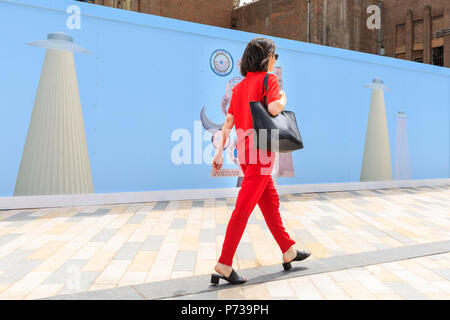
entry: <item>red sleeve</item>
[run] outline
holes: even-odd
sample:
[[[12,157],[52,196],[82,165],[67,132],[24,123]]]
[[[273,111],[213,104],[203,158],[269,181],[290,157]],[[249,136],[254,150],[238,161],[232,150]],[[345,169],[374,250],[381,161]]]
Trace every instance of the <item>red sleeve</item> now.
[[[230,103],[230,105],[227,112],[233,115],[234,115],[234,112],[233,107],[234,103],[233,103],[235,99],[233,99],[233,96]]]
[[[273,74],[269,74],[268,82],[267,95],[267,105],[268,105],[272,102],[280,99],[279,89],[277,77]]]
[[[237,85],[235,85],[232,89],[232,99],[231,97],[230,105],[227,112],[233,115],[234,115],[234,100],[236,100],[236,96],[235,92],[237,91],[236,88],[237,90]]]

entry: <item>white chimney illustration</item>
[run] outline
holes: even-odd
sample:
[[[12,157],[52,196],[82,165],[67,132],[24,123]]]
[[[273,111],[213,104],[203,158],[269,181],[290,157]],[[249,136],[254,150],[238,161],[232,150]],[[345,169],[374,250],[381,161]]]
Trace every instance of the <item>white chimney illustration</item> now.
[[[396,134],[395,161],[395,168],[394,172],[396,180],[405,180],[411,178],[410,165],[410,158],[408,146],[408,141],[406,121],[407,116],[404,112],[400,111],[396,114],[397,119]]]
[[[386,116],[384,94],[383,90],[389,90],[389,88],[384,85],[381,79],[375,78],[371,84],[364,86],[372,89],[371,101],[365,143],[363,160],[360,178],[360,182],[367,181],[379,181],[392,180],[392,168],[389,143],[389,139]]]
[[[89,51],[73,43],[73,38],[63,33],[49,33],[46,40],[28,43],[28,45],[45,48],[47,49],[32,113],[14,192],[14,196],[65,194],[93,193],[94,190],[87,145],[84,126],[77,80],[73,52],[90,53]]]

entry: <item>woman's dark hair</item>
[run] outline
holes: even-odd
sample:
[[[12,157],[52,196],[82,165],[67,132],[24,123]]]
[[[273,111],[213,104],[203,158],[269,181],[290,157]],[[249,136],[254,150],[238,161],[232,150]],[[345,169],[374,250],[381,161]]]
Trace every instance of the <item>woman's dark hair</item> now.
[[[245,77],[248,72],[268,71],[268,65],[269,59],[275,52],[275,44],[273,40],[261,37],[257,37],[250,41],[247,46],[244,52],[243,56],[241,60],[240,69],[241,74]]]

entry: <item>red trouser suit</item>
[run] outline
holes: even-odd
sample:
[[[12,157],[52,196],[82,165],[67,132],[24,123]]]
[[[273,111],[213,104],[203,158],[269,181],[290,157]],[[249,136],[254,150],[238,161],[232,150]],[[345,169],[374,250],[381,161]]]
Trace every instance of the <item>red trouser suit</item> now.
[[[244,174],[244,178],[237,199],[235,207],[233,211],[227,227],[221,255],[218,261],[223,264],[232,266],[233,257],[245,229],[248,219],[257,203],[258,204],[268,227],[283,253],[287,251],[296,242],[289,237],[283,226],[279,211],[279,198],[270,173],[267,175],[267,170],[273,167],[274,153],[272,159],[269,163],[264,164],[259,161],[254,164],[240,164]]]

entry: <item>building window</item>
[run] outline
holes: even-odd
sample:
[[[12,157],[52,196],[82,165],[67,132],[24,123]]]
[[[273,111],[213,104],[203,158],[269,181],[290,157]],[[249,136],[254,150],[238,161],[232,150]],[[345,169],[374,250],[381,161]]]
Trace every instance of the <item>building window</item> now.
[[[413,51],[412,56],[412,61],[423,63],[423,51],[421,50],[416,50],[418,51]]]
[[[432,53],[432,59],[433,65],[442,66],[444,66],[444,58],[443,60],[444,54],[444,48],[442,45],[441,47],[437,47],[433,48]]]

